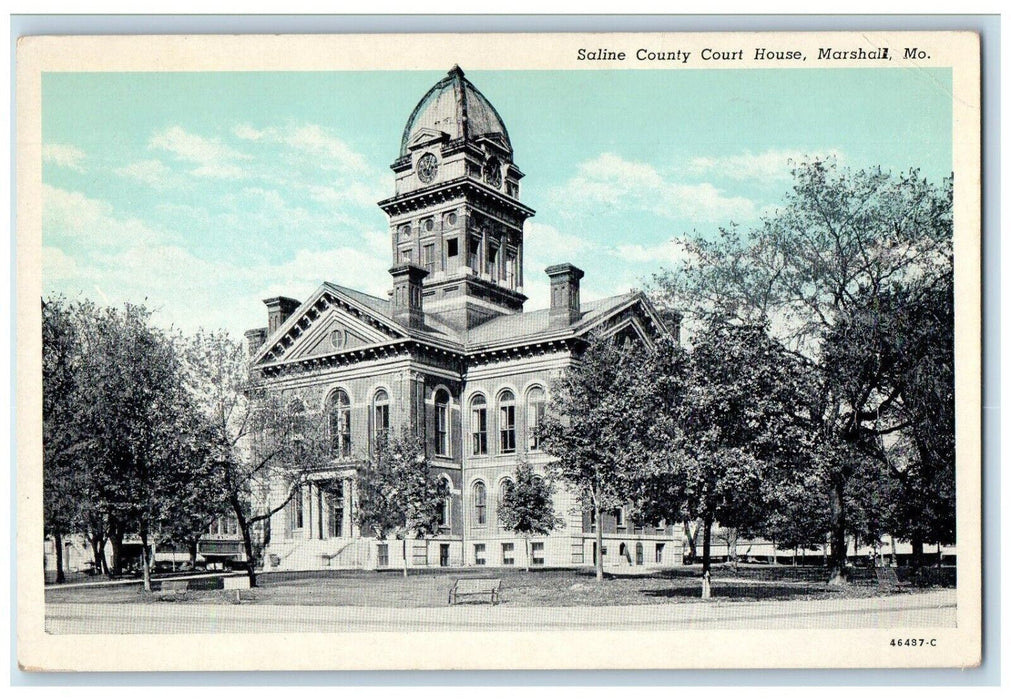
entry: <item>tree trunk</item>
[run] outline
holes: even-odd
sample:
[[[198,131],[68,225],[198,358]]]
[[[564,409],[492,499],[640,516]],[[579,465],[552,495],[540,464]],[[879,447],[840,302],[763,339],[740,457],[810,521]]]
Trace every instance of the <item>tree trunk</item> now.
[[[112,556],[113,560],[111,573],[113,577],[118,577],[122,575],[122,549],[124,534],[121,528],[117,527],[113,532],[110,541],[112,545]]]
[[[239,527],[243,540],[243,545],[246,557],[245,565],[250,588],[254,588],[257,586],[255,566],[256,563],[253,551],[251,529],[251,525],[250,521],[246,519],[242,504],[234,494],[229,499]]]
[[[406,532],[402,539],[403,568],[403,577],[408,577],[407,554],[407,546],[406,548],[407,537]]]
[[[63,555],[63,538],[61,533],[57,532],[54,535],[55,560],[56,572],[56,576],[55,583],[60,584],[65,582]]]
[[[702,598],[707,599],[711,598],[711,539],[713,519],[707,516],[704,520],[702,566]]]
[[[149,562],[149,550],[148,535],[146,527],[142,527],[140,533],[142,548],[142,566],[143,588],[145,592],[152,592],[151,579],[151,574]]]
[[[846,526],[844,494],[845,481],[841,475],[834,475],[831,493],[831,521],[829,567],[829,585],[845,585],[848,581],[846,563],[847,559],[846,536]]]
[[[531,568],[531,561],[529,543],[529,536],[525,536],[524,539],[525,547],[525,551],[526,571],[529,572]]]
[[[101,543],[99,541],[97,537],[89,537],[89,543],[91,547],[93,556],[93,569],[96,574],[102,573],[105,569],[104,554],[104,536]]]
[[[691,522],[688,520],[684,520],[684,528],[686,533],[689,550],[689,562],[687,563],[693,564],[698,558],[696,541],[698,529],[696,525],[696,529],[693,533],[691,526]]]
[[[190,568],[191,570],[195,570],[197,561],[198,549],[198,544],[199,540],[194,540],[189,543],[188,548]]]
[[[603,557],[602,534],[602,515],[600,505],[600,495],[599,490],[595,489],[594,494],[594,509],[596,528],[595,537],[596,541],[597,555],[595,565],[595,575],[598,582],[603,582]]]
[[[911,540],[911,567],[914,571],[920,569],[923,563],[923,551],[924,547],[923,540],[918,537]]]

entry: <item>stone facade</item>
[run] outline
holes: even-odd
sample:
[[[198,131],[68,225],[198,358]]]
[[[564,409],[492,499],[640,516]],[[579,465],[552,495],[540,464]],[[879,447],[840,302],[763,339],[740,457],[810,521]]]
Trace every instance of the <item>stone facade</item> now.
[[[311,412],[341,411],[345,434],[328,469],[316,473],[284,510],[272,517],[266,569],[399,568],[404,560],[401,541],[379,542],[355,525],[355,474],[370,450],[378,428],[414,427],[425,439],[433,472],[448,483],[451,496],[439,535],[406,543],[409,566],[525,566],[527,543],[498,524],[497,507],[505,482],[524,459],[542,473],[549,458],[538,446],[533,431],[549,398],[551,383],[578,355],[591,333],[634,335],[648,344],[665,326],[644,295],[635,292],[588,303],[579,301],[581,270],[567,263],[550,266],[551,308],[524,313],[523,222],[535,213],[519,200],[522,172],[514,165],[512,146],[502,118],[456,66],[423,97],[407,122],[398,156],[391,166],[396,176],[395,195],[379,203],[390,222],[392,268],[389,298],[377,298],[326,281],[303,303],[283,296],[266,300],[268,326],[248,331],[251,373],[287,401],[299,400]],[[681,562],[681,528],[634,528],[617,512],[604,518],[605,564],[620,566],[672,565]],[[590,566],[595,555],[594,528],[575,495],[558,487],[554,505],[565,526],[529,543],[534,566]],[[277,483],[271,497],[282,499],[289,485]]]

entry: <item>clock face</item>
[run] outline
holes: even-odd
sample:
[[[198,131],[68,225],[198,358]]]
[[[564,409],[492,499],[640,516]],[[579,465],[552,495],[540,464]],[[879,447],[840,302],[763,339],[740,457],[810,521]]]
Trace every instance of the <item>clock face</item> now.
[[[419,179],[425,183],[430,183],[435,179],[438,169],[438,164],[436,156],[431,153],[425,153],[419,160],[417,166],[417,171]]]
[[[501,166],[499,161],[494,157],[485,164],[483,176],[484,175],[485,182],[492,186],[497,188],[501,186],[502,180]]]

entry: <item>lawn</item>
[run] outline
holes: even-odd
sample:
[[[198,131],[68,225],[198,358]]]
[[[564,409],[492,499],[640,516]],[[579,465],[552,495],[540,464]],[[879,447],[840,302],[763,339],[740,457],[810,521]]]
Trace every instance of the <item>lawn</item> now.
[[[449,588],[458,577],[500,577],[503,605],[520,607],[546,607],[673,604],[698,600],[701,590],[699,567],[682,567],[668,570],[609,575],[598,584],[591,569],[537,570],[530,572],[514,569],[415,571],[405,579],[399,572],[337,571],[270,573],[260,575],[258,589],[240,591],[242,602],[276,605],[403,607],[446,607]],[[862,597],[899,594],[909,589],[883,589],[866,580],[847,587],[827,586],[823,569],[796,567],[742,566],[736,570],[720,566],[713,569],[712,590],[714,598],[735,601],[776,600],[803,600]],[[219,590],[191,590],[177,600],[164,600],[157,594],[144,594],[137,585],[97,586],[46,590],[47,603],[100,603],[147,602],[155,605],[235,603],[236,592]],[[204,586],[214,585],[215,579],[205,579]]]

